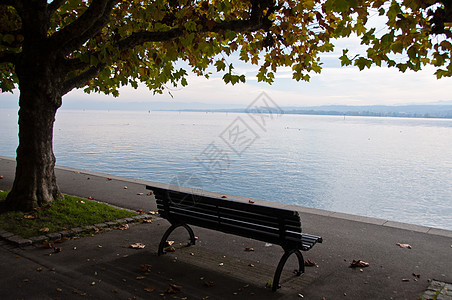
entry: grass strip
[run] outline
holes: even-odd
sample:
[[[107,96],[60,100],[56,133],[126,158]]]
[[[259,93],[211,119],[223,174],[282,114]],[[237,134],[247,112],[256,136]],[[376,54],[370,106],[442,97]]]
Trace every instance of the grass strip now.
[[[0,212],[0,229],[2,229],[25,238],[27,238],[53,232],[57,232],[83,226],[96,224],[133,216],[138,214],[127,210],[116,208],[104,203],[101,203],[83,198],[68,195],[64,195],[64,199],[59,199],[50,204],[30,212],[12,211],[4,211]],[[8,192],[0,192],[0,203],[6,199]]]

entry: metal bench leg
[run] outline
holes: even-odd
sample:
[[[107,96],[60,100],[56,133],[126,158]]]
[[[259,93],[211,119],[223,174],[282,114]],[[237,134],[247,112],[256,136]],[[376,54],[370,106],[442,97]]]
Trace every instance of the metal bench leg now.
[[[167,229],[162,238],[159,245],[158,252],[158,256],[165,254],[164,249],[165,246],[168,238],[173,231],[177,228],[181,226],[185,228],[188,232],[190,237],[190,245],[195,245],[195,238],[193,230],[186,224],[173,224]]]
[[[281,275],[282,272],[285,264],[290,256],[295,253],[298,259],[299,266],[299,270],[297,271],[296,275],[299,276],[303,273],[304,273],[304,261],[303,257],[301,253],[298,249],[292,249],[288,250],[285,250],[285,252],[280,260],[280,261],[275,272],[274,278],[272,286],[272,290],[275,291],[279,288],[281,287],[279,283]]]

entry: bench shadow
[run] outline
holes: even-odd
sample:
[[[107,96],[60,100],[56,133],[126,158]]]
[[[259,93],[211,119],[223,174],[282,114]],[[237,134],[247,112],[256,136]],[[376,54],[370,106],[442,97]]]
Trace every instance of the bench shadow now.
[[[139,253],[122,257],[115,260],[79,268],[78,272],[91,276],[96,273],[96,279],[117,288],[112,293],[119,291],[127,292],[137,297],[148,298],[155,298],[164,296],[170,299],[174,296],[178,299],[186,297],[190,299],[234,299],[288,299],[288,295],[280,291],[272,292],[270,288],[266,288],[264,283],[259,285],[251,281],[247,282],[233,275],[237,269],[229,270],[214,268],[207,268],[190,262],[190,258],[194,263],[198,259],[195,255],[181,261],[177,254],[160,256],[150,251],[140,251]],[[180,291],[176,291],[169,286],[173,284],[181,287]]]

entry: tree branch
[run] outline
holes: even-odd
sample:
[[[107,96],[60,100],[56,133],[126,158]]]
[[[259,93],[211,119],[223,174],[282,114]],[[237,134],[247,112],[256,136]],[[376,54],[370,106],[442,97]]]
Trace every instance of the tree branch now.
[[[134,33],[117,43],[118,49],[122,51],[133,48],[138,45],[141,45],[148,42],[163,42],[170,41],[182,36],[184,31],[178,28],[176,28],[171,30],[162,32],[153,32],[143,31]],[[264,28],[264,23],[260,20],[242,20],[226,21],[213,24],[210,27],[204,24],[203,28],[197,33],[219,32],[229,30],[237,32],[254,31]]]
[[[54,0],[49,4],[48,5],[48,9],[50,13],[52,13],[56,11],[65,1],[66,0]]]
[[[10,51],[6,51],[8,50],[0,52],[0,63],[11,63],[15,64],[17,57],[17,53]]]
[[[58,47],[64,53],[69,53],[83,45],[87,40],[95,35],[108,23],[111,11],[119,0],[94,0],[89,7],[79,18],[56,33],[50,38],[50,42]],[[60,0],[53,0],[58,1]]]
[[[0,0],[0,5],[5,5],[15,7],[21,5],[21,2],[23,1],[7,0]]]
[[[81,87],[85,85],[90,80],[94,78],[106,67],[106,63],[101,63],[96,66],[92,67],[78,75],[72,78],[68,79],[63,83],[62,92],[61,96],[63,96],[74,88]]]

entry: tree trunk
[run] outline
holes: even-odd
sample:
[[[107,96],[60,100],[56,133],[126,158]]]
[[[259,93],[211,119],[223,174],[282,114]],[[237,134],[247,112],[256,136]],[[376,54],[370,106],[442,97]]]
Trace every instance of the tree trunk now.
[[[19,145],[17,149],[16,166],[16,173],[14,183],[12,189],[7,198],[7,204],[8,208],[14,210],[29,211],[34,208],[43,206],[57,198],[62,196],[57,185],[54,170],[56,160],[53,151],[53,127],[57,110],[61,104],[61,96],[53,89],[55,78],[48,77],[46,79],[33,72],[28,70],[29,75],[20,79],[19,120]]]

